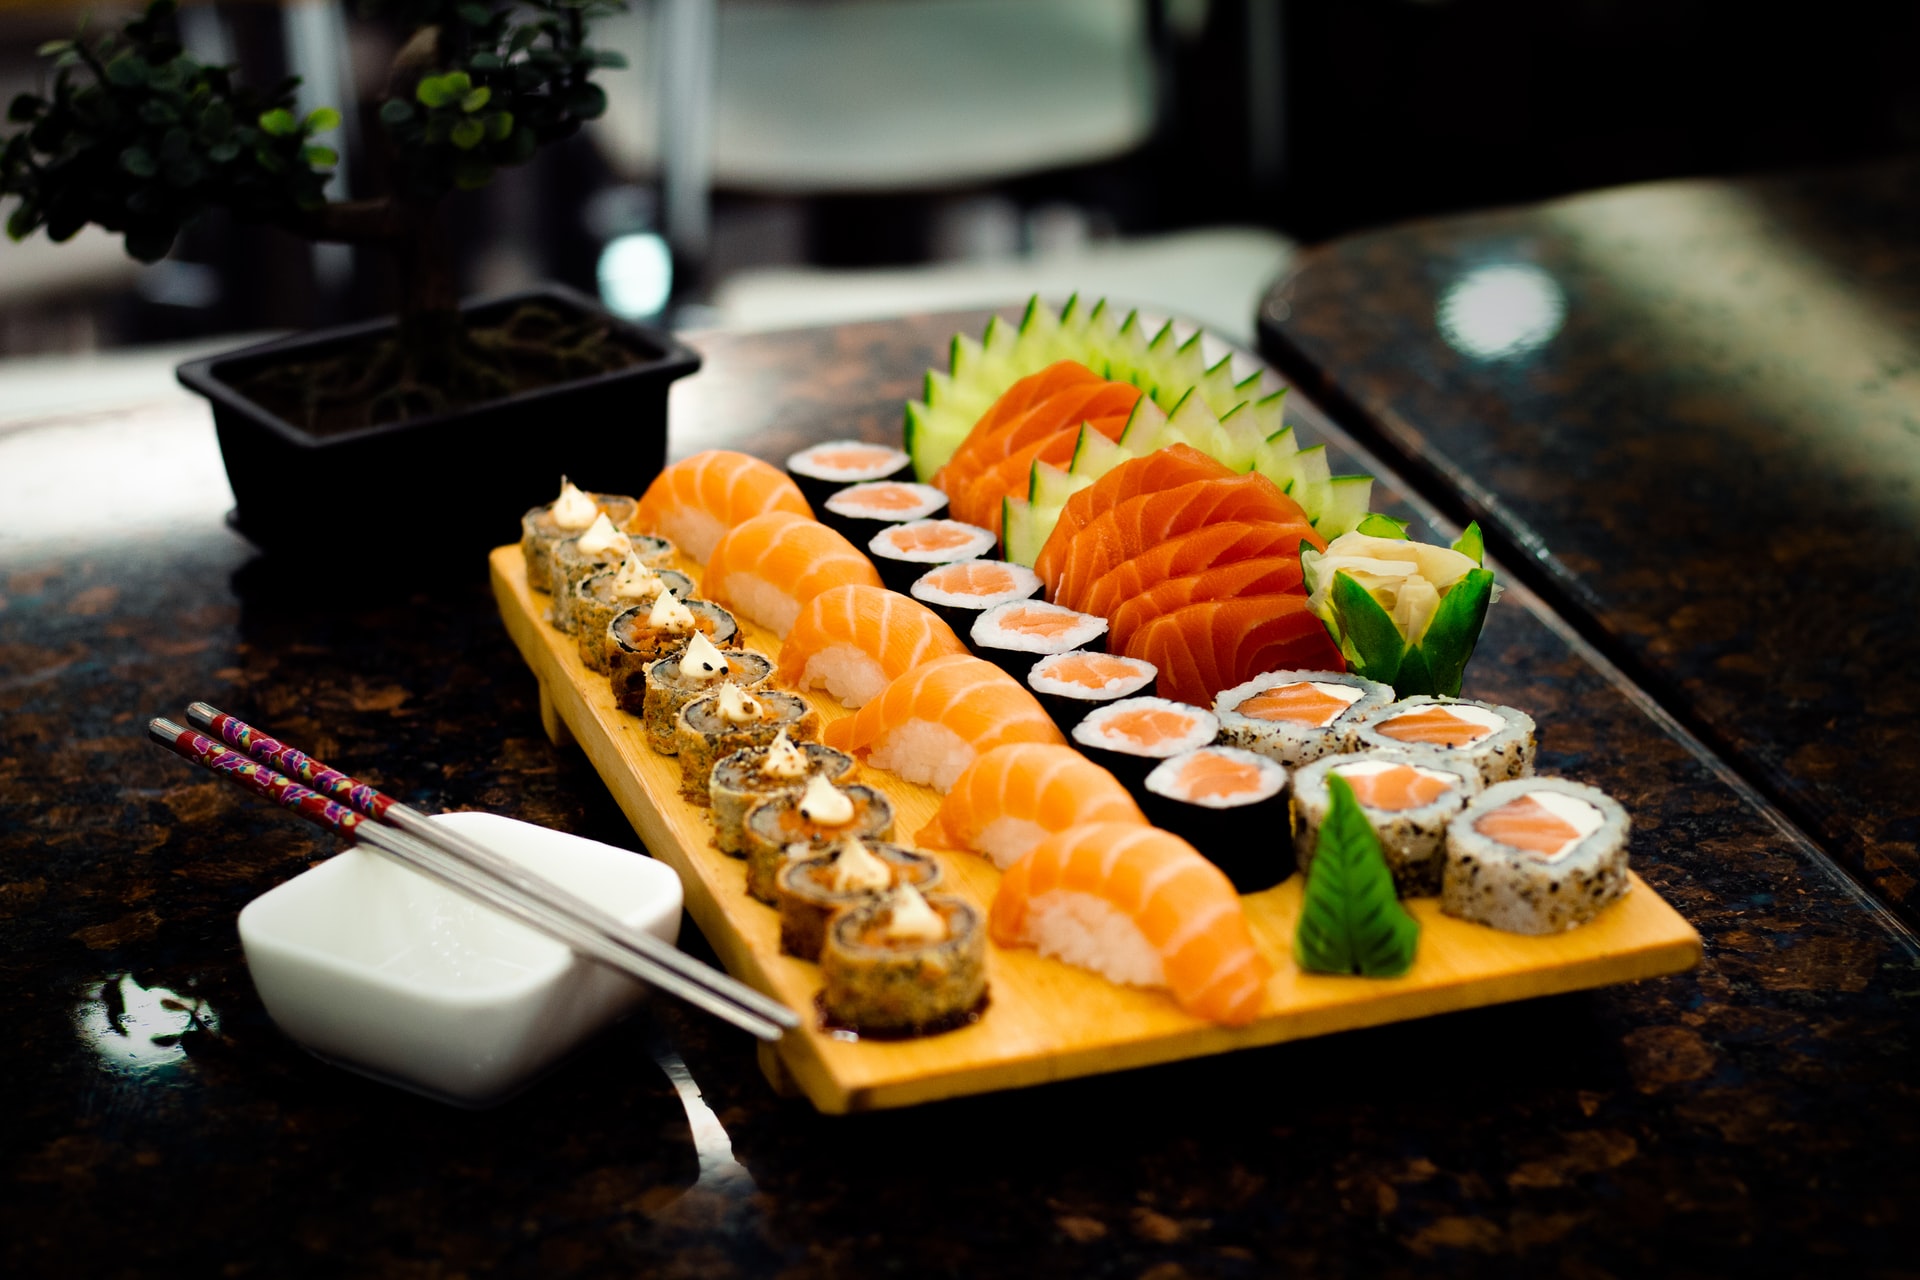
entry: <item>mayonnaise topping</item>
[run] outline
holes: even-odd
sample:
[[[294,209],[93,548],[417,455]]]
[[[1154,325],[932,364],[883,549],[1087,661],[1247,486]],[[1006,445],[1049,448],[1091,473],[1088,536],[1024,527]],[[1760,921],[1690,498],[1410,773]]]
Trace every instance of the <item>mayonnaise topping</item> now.
[[[663,585],[649,613],[648,622],[650,627],[669,631],[682,632],[694,629],[694,616],[691,610],[680,602],[671,589]]]
[[[550,513],[556,526],[567,531],[583,530],[593,523],[599,509],[596,503],[585,493],[563,476],[560,495],[550,508]]]
[[[855,807],[851,797],[831,784],[826,778],[816,775],[809,780],[805,791],[798,804],[798,813],[806,820],[816,825],[832,827],[843,826],[851,822],[855,815]]]
[[[807,775],[809,763],[804,752],[793,743],[783,727],[767,749],[767,754],[762,766],[763,772],[772,777],[797,780]]]
[[[857,838],[849,838],[841,846],[829,878],[829,887],[835,893],[876,892],[887,889],[892,884],[892,872],[888,864],[874,854]]]
[[[663,580],[655,571],[630,552],[624,560],[613,581],[612,590],[615,597],[624,600],[642,600],[655,598],[663,588]]]
[[[746,693],[739,685],[726,684],[721,687],[716,700],[716,710],[721,719],[735,725],[755,724],[764,718],[765,712],[761,703]]]
[[[632,550],[630,541],[625,534],[615,528],[603,510],[598,513],[585,533],[578,536],[577,547],[581,552],[597,556],[616,551],[624,555],[630,554]]]
[[[893,895],[891,915],[882,935],[890,939],[926,941],[939,941],[949,936],[946,921],[911,884],[903,882]]]
[[[705,633],[697,630],[679,659],[679,670],[683,676],[695,681],[707,682],[725,675],[730,671],[726,657],[708,638]]]

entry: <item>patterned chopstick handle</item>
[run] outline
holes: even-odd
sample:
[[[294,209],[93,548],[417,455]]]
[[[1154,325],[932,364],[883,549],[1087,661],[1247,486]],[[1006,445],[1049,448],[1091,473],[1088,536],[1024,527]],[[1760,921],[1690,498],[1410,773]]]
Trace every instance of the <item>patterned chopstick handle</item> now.
[[[309,788],[202,735],[160,718],[149,724],[150,736],[179,755],[312,821],[349,837],[364,820],[362,815]]]
[[[231,746],[260,762],[273,767],[298,780],[314,790],[370,818],[379,819],[397,802],[376,789],[332,768],[261,732],[246,722],[201,702],[196,702],[189,707],[189,716],[215,732]]]

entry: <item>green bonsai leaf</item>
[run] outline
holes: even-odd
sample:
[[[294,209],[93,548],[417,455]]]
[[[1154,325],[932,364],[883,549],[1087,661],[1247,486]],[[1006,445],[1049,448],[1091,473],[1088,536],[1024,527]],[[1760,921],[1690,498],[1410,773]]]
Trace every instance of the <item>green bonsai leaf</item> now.
[[[1332,773],[1327,779],[1331,805],[1320,831],[1307,881],[1294,944],[1295,960],[1304,970],[1323,973],[1393,978],[1407,972],[1414,960],[1420,927],[1398,901],[1379,841],[1359,807],[1346,780]]]
[[[414,119],[415,112],[412,104],[403,99],[389,99],[382,104],[378,113],[382,123],[391,126],[404,124]]]
[[[1356,525],[1356,531],[1367,535],[1407,540],[1408,522],[1395,519],[1380,513],[1369,513]]]
[[[290,137],[298,132],[299,126],[292,112],[283,106],[263,113],[258,118],[257,123],[262,130],[273,137]]]
[[[318,168],[331,168],[339,163],[339,155],[334,149],[321,145],[310,145],[302,148],[302,155],[311,166]]]
[[[308,135],[330,131],[338,128],[341,123],[341,116],[338,110],[324,106],[310,111],[303,124],[303,131]]]
[[[1398,626],[1368,591],[1346,572],[1337,570],[1328,595],[1338,628],[1337,634],[1354,663],[1355,673],[1370,679],[1392,684],[1398,676],[1406,646]]]
[[[1476,521],[1470,523],[1458,538],[1450,545],[1452,549],[1465,555],[1477,564],[1484,564],[1484,542],[1481,530]]]
[[[463,113],[472,114],[484,108],[491,99],[492,91],[485,85],[472,90],[463,96],[459,103],[459,108]]]
[[[454,146],[463,151],[470,151],[485,139],[486,128],[483,122],[472,119],[463,119],[452,125],[449,136]]]

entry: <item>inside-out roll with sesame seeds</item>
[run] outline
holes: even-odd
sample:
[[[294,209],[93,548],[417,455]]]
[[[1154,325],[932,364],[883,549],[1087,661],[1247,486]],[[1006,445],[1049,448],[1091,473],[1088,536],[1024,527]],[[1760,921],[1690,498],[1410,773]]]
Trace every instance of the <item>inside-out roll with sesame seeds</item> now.
[[[851,485],[888,480],[912,480],[912,464],[908,453],[896,447],[859,440],[839,440],[808,447],[789,456],[786,463],[787,471],[813,510],[818,511],[833,494]]]
[[[676,718],[677,755],[682,769],[682,796],[701,806],[710,805],[710,774],[719,759],[742,748],[765,746],[783,731],[795,743],[819,738],[820,714],[799,695],[766,688],[750,693],[733,684],[722,684],[714,692],[702,694],[683,704]]]
[[[730,612],[705,600],[677,600],[670,591],[663,591],[652,603],[623,610],[608,624],[605,650],[611,687],[616,704],[633,715],[645,714],[645,675],[648,665],[683,648],[696,631],[706,635],[713,645],[727,650],[738,646],[738,625]]]
[[[1037,659],[1073,651],[1103,651],[1109,626],[1107,619],[1038,600],[1021,600],[995,606],[976,616],[965,638],[971,651],[1024,682]]]
[[[1391,686],[1346,673],[1286,670],[1267,672],[1217,694],[1213,708],[1220,721],[1222,742],[1256,752],[1290,768],[1349,750],[1353,727],[1369,713],[1394,701]]]
[[[887,527],[905,522],[935,519],[947,515],[948,496],[936,487],[918,482],[890,480],[852,485],[837,491],[816,509],[820,520],[857,547],[866,547],[875,534]]]
[[[969,1024],[987,1003],[985,922],[980,911],[958,896],[937,893],[924,895],[910,885],[902,885],[889,894],[837,914],[828,927],[820,958],[823,982],[821,1004],[828,1021],[868,1036],[889,1037],[932,1034]]]
[[[576,629],[574,598],[578,588],[588,577],[605,570],[618,568],[633,552],[632,540],[601,512],[584,532],[560,541],[551,550],[550,594],[553,598],[551,613],[555,627],[571,635]]]
[[[775,903],[778,872],[789,857],[802,857],[825,850],[848,838],[886,842],[893,833],[894,813],[891,803],[882,793],[861,784],[837,786],[820,777],[812,777],[802,791],[780,793],[749,808],[743,825],[747,860],[746,886],[751,896],[770,905]]]
[[[521,547],[524,559],[527,584],[532,590],[550,594],[552,582],[551,552],[561,540],[584,533],[599,514],[605,513],[615,528],[624,529],[637,511],[637,502],[631,496],[584,492],[562,477],[560,496],[552,503],[530,509],[523,515]]]
[[[745,858],[747,851],[744,825],[747,812],[754,806],[777,795],[802,792],[812,778],[816,776],[843,787],[853,782],[857,763],[851,755],[817,742],[794,742],[783,733],[764,747],[744,748],[719,759],[708,778],[715,847],[729,856]]]
[[[721,650],[696,629],[692,639],[675,652],[646,665],[641,713],[651,747],[660,754],[670,755],[678,753],[678,715],[684,704],[729,682],[753,693],[764,687],[774,671],[771,658],[749,649]]]
[[[818,961],[829,919],[836,913],[886,893],[899,883],[910,883],[923,894],[939,885],[943,874],[939,862],[929,855],[892,844],[848,838],[823,853],[785,860],[776,876],[776,904],[780,917],[780,949],[803,960]]]
[[[977,615],[997,605],[1032,598],[1040,593],[1041,581],[1031,568],[1003,560],[969,560],[942,565],[925,572],[911,584],[908,595],[933,609],[960,636],[966,638]]]
[[[1413,758],[1445,768],[1450,761],[1471,764],[1486,785],[1533,774],[1535,751],[1535,723],[1528,715],[1513,708],[1477,701],[1414,696],[1367,713],[1354,724],[1351,736],[1352,749],[1404,751]]]
[[[955,520],[942,518],[917,520],[890,525],[873,533],[866,543],[867,552],[887,588],[909,594],[913,583],[935,566],[992,557],[999,541],[989,529]]]
[[[1145,777],[1142,809],[1151,824],[1184,839],[1228,876],[1236,891],[1244,895],[1273,887],[1293,872],[1294,860],[1291,845],[1284,835],[1287,823],[1287,771],[1266,757],[1238,748],[1214,745],[1178,754],[1155,766]]]
[[[1393,750],[1324,756],[1294,772],[1291,811],[1295,857],[1303,874],[1310,868],[1317,849],[1318,836],[1332,805],[1326,779],[1334,773],[1349,784],[1361,811],[1377,835],[1397,892],[1402,897],[1437,895],[1440,891],[1447,827],[1482,786],[1476,768],[1458,761],[1440,763]]]
[[[1070,735],[1075,745],[1090,759],[1108,769],[1144,806],[1146,775],[1162,761],[1212,743],[1218,735],[1218,722],[1211,712],[1195,706],[1156,697],[1132,697],[1092,710],[1076,725]]]
[[[1590,921],[1629,890],[1627,843],[1630,821],[1623,807],[1600,790],[1561,778],[1530,777],[1499,783],[1475,799],[1447,826],[1441,907],[1447,914],[1509,932],[1534,935],[1562,932]]]
[[[1153,664],[1142,659],[1096,651],[1074,650],[1041,658],[1026,673],[1026,683],[1063,733],[1068,734],[1092,709],[1128,698],[1156,696],[1158,670]]]
[[[694,594],[694,583],[680,572],[647,564],[636,555],[630,555],[619,567],[595,572],[582,581],[570,602],[582,659],[590,669],[603,674],[608,673],[608,628],[614,617],[632,607],[651,606],[661,590],[670,590],[683,602]]]

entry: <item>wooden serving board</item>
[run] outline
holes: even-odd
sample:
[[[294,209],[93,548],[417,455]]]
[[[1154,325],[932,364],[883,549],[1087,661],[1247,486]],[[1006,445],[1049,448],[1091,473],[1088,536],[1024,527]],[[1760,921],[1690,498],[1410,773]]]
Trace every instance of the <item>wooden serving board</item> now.
[[[528,591],[520,549],[506,545],[491,554],[492,582],[507,629],[540,682],[542,722],[556,741],[581,745],[650,850],[681,874],[687,908],[728,970],[807,1016],[807,1025],[762,1050],[761,1063],[776,1087],[802,1091],[821,1112],[836,1113],[898,1106],[1182,1059],[1686,970],[1702,956],[1696,931],[1635,874],[1629,894],[1588,925],[1549,938],[1512,935],[1444,916],[1433,898],[1408,903],[1422,927],[1416,964],[1405,977],[1387,980],[1305,974],[1292,960],[1291,941],[1301,899],[1301,876],[1243,900],[1256,941],[1276,969],[1264,1015],[1246,1027],[1225,1028],[1186,1015],[1165,993],[1127,988],[1032,952],[989,947],[990,1005],[972,1027],[912,1041],[862,1042],[818,1028],[814,1000],[820,985],[817,966],[780,954],[776,912],[746,894],[743,863],[714,849],[707,811],[679,798],[679,761],[652,752],[640,720],[616,708],[607,679],[584,667],[575,642],[545,621],[549,597]],[[863,765],[861,780],[885,792],[895,804],[897,841],[909,845],[938,808],[938,793]],[[942,887],[987,908],[1001,875],[988,860],[964,852],[940,854],[947,872]],[[777,657],[778,641],[742,619],[743,644]],[[823,696],[809,695],[826,720],[850,714]]]

